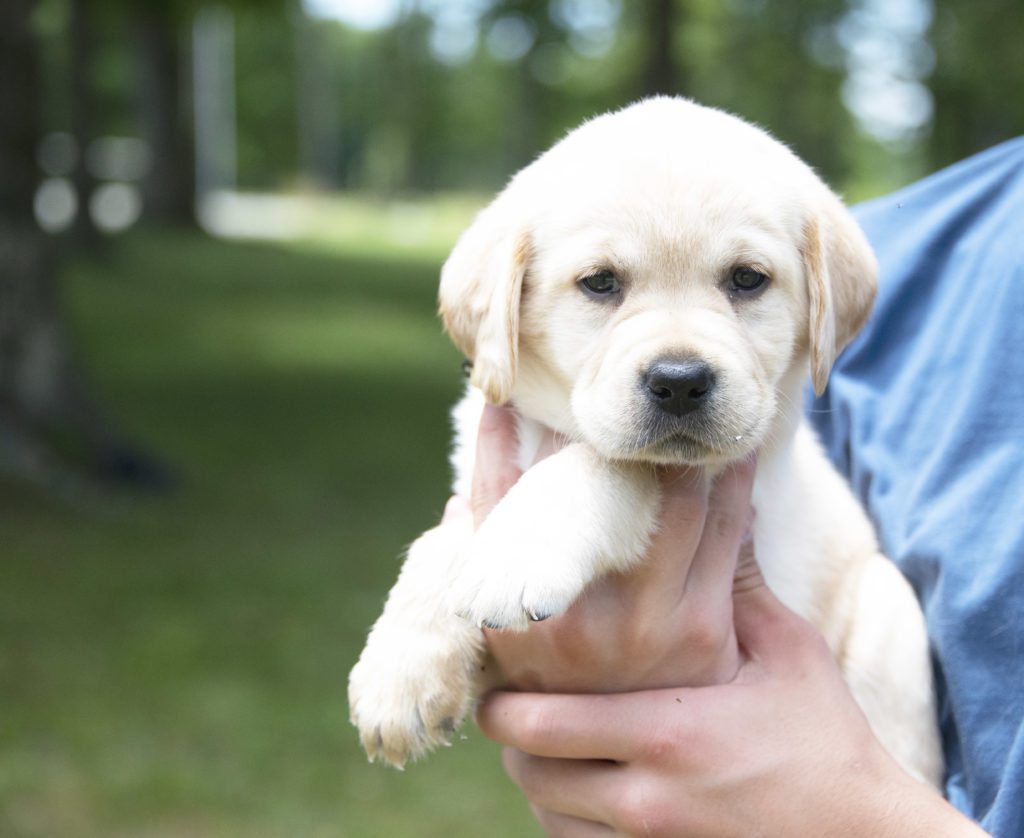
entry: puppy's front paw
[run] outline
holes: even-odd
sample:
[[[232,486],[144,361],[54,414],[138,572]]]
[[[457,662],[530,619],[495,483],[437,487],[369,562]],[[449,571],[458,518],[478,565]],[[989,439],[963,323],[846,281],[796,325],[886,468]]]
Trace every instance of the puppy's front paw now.
[[[527,539],[499,542],[485,526],[480,530],[467,560],[454,580],[448,602],[452,611],[475,625],[495,629],[525,630],[531,621],[538,621],[563,613],[579,596],[589,580],[582,563],[574,561],[557,548],[534,543]]]
[[[459,636],[433,631],[398,631],[378,624],[371,635],[366,647],[349,677],[350,720],[358,729],[363,746],[372,763],[379,758],[400,769],[408,762],[426,754],[436,746],[446,744],[467,713],[476,691],[476,670],[482,642],[467,634],[464,626]]]

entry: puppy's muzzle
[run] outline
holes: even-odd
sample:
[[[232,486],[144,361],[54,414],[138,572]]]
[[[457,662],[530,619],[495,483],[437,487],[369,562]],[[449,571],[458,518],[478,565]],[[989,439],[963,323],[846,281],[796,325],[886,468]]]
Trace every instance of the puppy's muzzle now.
[[[700,409],[708,399],[715,385],[715,375],[710,366],[702,361],[690,358],[667,358],[654,361],[642,375],[642,389],[647,399],[658,409],[676,417],[681,417]]]

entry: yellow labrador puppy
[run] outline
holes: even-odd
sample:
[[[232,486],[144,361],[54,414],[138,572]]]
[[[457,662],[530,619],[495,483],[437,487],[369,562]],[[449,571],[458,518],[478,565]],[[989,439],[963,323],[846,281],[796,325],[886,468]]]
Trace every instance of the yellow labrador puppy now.
[[[754,493],[756,554],[769,585],[785,603],[821,629],[877,735],[905,769],[935,785],[942,771],[925,628],[913,591],[878,548],[870,523],[802,420],[801,403],[808,369],[818,392],[824,387],[833,361],[866,319],[875,293],[876,261],[861,231],[838,199],[804,163],[766,133],[730,115],[680,99],[655,98],[585,123],[516,176],[461,238],[443,269],[439,305],[448,332],[472,363],[471,387],[456,410],[455,491],[468,497],[476,430],[484,400],[517,408],[522,465],[532,463],[544,425],[567,437],[571,444],[527,471],[476,532],[451,525],[431,530],[416,540],[349,682],[350,713],[369,755],[399,766],[447,740],[486,684],[479,677],[484,646],[480,626],[523,630],[533,621],[564,612],[597,575],[632,567],[643,557],[659,506],[656,464],[693,464],[715,474],[731,463],[759,451]]]

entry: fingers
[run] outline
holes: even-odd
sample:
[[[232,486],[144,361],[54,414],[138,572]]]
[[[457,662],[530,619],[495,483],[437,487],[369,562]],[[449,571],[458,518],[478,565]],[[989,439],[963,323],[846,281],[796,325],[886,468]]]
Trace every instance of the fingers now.
[[[727,601],[736,571],[738,551],[752,520],[751,497],[755,468],[754,460],[749,459],[730,465],[715,481],[709,494],[707,514],[686,584],[687,593],[712,602]]]
[[[545,428],[536,454],[533,460],[533,464],[537,463],[557,452],[567,444],[568,440],[563,436],[558,434],[549,428]]]
[[[789,609],[768,587],[757,562],[752,539],[746,538],[741,545],[738,564],[733,584],[733,617],[737,640],[746,659],[756,661],[775,671],[783,671],[791,667],[803,670],[809,657],[832,658],[822,634],[807,621]]]
[[[701,535],[708,502],[708,484],[700,470],[689,468],[664,470],[661,476],[661,505],[658,528],[652,539],[645,561],[629,574],[627,584],[653,592],[674,603],[683,590],[688,571]]]
[[[756,595],[760,589],[767,586],[755,556],[753,539],[748,533],[742,541],[740,546],[738,562],[733,581],[733,598],[747,596],[752,594]]]
[[[599,831],[600,822],[608,820],[607,801],[615,801],[623,766],[604,761],[544,758],[530,755],[514,748],[503,748],[502,759],[506,773],[528,798],[535,812],[546,812],[548,822],[561,828],[566,835],[611,835],[610,831]]]
[[[447,500],[441,522],[443,524],[449,524],[465,518],[471,514],[470,504],[465,498],[458,495],[453,495]]]
[[[620,834],[610,826],[592,821],[563,814],[536,806],[531,804],[530,808],[535,818],[547,835],[553,838],[612,838]]]
[[[485,735],[496,741],[533,755],[566,759],[627,761],[635,755],[644,731],[657,721],[644,711],[642,702],[630,701],[631,697],[643,694],[582,695],[496,692],[487,697],[477,710],[477,724]]]
[[[515,415],[512,409],[487,405],[483,409],[478,433],[471,499],[474,521],[477,527],[522,474],[517,466],[518,442]]]
[[[689,468],[666,470],[662,476],[662,506],[659,517],[660,527],[653,539],[647,560],[635,573],[648,585],[655,576],[662,584],[662,592],[677,600],[684,590],[717,601],[728,596],[733,574],[737,549],[750,520],[750,499],[755,465],[752,460],[733,464],[710,485],[700,470]]]
[[[738,547],[748,523],[754,469],[752,462],[743,462],[730,467],[711,484],[698,469],[678,469],[662,474],[662,506],[659,518],[660,527],[653,539],[646,559],[624,582],[625,589],[633,594],[631,601],[645,613],[670,614],[678,611],[685,595],[687,602],[680,614],[686,625],[702,624],[715,634],[723,634],[731,625],[731,588]]]

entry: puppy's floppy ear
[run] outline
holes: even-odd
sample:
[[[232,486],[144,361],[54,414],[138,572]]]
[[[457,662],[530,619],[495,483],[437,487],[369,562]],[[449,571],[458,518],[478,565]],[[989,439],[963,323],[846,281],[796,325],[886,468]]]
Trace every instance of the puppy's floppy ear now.
[[[810,365],[815,392],[820,395],[824,390],[834,361],[863,325],[870,312],[877,288],[877,261],[865,236],[850,213],[835,196],[827,192],[816,212],[805,224],[803,256],[805,273],[808,285]]]
[[[439,308],[445,327],[455,344],[472,363],[471,382],[482,390],[488,401],[494,404],[504,404],[511,396],[518,365],[518,338],[522,287],[533,247],[529,235],[501,222],[500,210],[495,204],[481,212],[468,230],[462,235],[442,269],[439,297]]]

